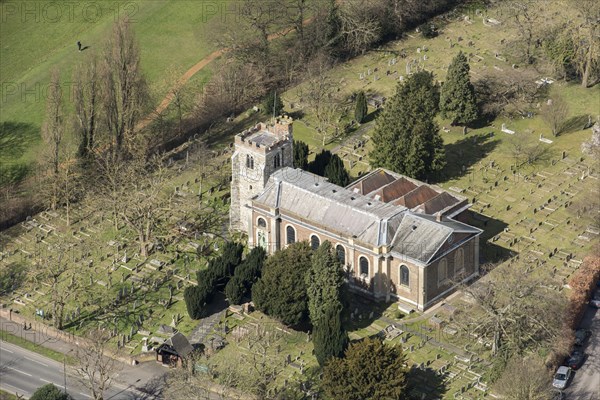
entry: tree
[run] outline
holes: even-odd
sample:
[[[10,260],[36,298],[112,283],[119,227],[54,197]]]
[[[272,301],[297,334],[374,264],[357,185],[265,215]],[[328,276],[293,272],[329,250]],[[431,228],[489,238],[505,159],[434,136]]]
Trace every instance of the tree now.
[[[351,55],[355,55],[363,53],[371,47],[375,43],[380,40],[382,32],[381,23],[376,16],[371,13],[365,12],[365,2],[358,0],[346,1],[340,4],[338,15],[341,30],[340,31],[343,45],[346,51]]]
[[[282,99],[281,101],[281,96],[278,96],[277,92],[273,90],[269,92],[264,100],[263,104],[264,112],[267,115],[278,117],[282,113],[284,106]]]
[[[308,165],[308,158],[309,148],[307,144],[301,141],[293,140],[293,164],[294,168],[299,168],[307,171]]]
[[[426,22],[418,27],[421,33],[424,38],[429,39],[436,37],[438,35],[438,31],[436,26],[432,23],[430,22]]]
[[[308,316],[307,294],[305,284],[305,275],[311,264],[312,251],[307,242],[298,242],[278,251],[267,259],[264,266],[261,279],[256,282],[252,289],[252,299],[258,309],[289,326],[295,326],[307,320]]]
[[[356,99],[355,112],[355,120],[359,123],[363,123],[368,113],[368,110],[366,97],[364,91],[360,91],[357,95]]]
[[[44,141],[49,147],[50,163],[54,174],[58,174],[61,152],[61,145],[63,140],[65,128],[64,105],[62,99],[62,90],[60,82],[60,73],[57,68],[52,71],[50,84],[48,91],[46,106],[46,118],[42,127],[42,137]]]
[[[309,316],[314,328],[313,341],[315,348],[315,355],[320,365],[324,365],[327,360],[332,357],[340,357],[345,349],[348,339],[347,334],[342,325],[342,314],[343,310],[342,293],[344,282],[342,268],[337,257],[334,253],[330,242],[325,241],[315,252],[312,258],[311,267],[308,271],[305,278],[307,288]]]
[[[88,388],[89,392],[94,400],[103,400],[105,391],[109,389],[114,376],[118,375],[119,369],[117,362],[107,354],[107,344],[110,336],[103,330],[95,329],[87,334],[87,343],[83,346],[77,348],[77,354],[78,364],[76,367],[76,371],[79,376],[82,383]]]
[[[554,136],[558,136],[562,130],[569,113],[569,107],[567,102],[562,99],[562,97],[556,96],[552,99],[549,99],[547,103],[543,107],[542,105],[541,114],[542,118],[551,129]]]
[[[553,398],[550,383],[551,380],[547,370],[541,361],[535,357],[531,358],[514,357],[509,361],[503,374],[495,385],[496,390],[505,397],[512,400],[549,400]]]
[[[133,32],[132,25],[128,19],[119,19],[113,26],[112,32],[107,42],[102,63],[101,76],[104,114],[106,118],[106,126],[111,136],[111,143],[114,155],[122,157],[124,150],[133,151],[136,145],[134,136],[137,123],[148,99],[148,92],[145,80],[141,70],[140,61],[140,51]]]
[[[328,166],[332,158],[332,153],[328,150],[323,150],[316,155],[314,160],[308,164],[308,171],[309,171],[320,176],[324,176],[326,167]]]
[[[373,136],[374,149],[370,153],[372,167],[383,167],[419,179],[425,179],[441,171],[445,164],[445,154],[442,139],[434,119],[438,110],[439,94],[438,87],[433,81],[433,76],[430,72],[422,71],[409,76],[404,83],[399,83],[395,95],[386,103],[386,107],[377,119],[376,126]],[[423,162],[423,166],[413,164],[418,155]],[[416,134],[422,136],[417,140],[413,139]]]
[[[587,88],[592,83],[596,82],[600,75],[600,40],[597,38],[600,31],[600,4],[594,0],[583,0],[575,2],[567,2],[569,6],[574,7],[580,14],[583,21],[576,21],[582,23],[576,24],[571,24],[578,27],[572,31],[573,42],[575,53],[574,62],[577,70],[581,76],[581,81],[582,87]]]
[[[70,395],[64,392],[59,389],[53,384],[49,383],[37,389],[29,400],[71,400],[72,398]]]
[[[350,344],[343,358],[334,358],[324,367],[321,385],[325,394],[332,399],[362,400],[399,399],[406,395],[406,389],[407,383],[406,379],[407,371],[405,364],[405,359],[400,346],[387,346],[379,340],[370,338]]]
[[[332,154],[331,158],[324,171],[324,175],[330,182],[343,187],[347,186],[350,182],[350,178],[348,172],[345,168],[344,164],[342,160],[337,154]]]
[[[225,290],[226,295],[230,303],[235,304],[241,304],[245,296],[249,294],[255,282],[260,278],[264,261],[266,257],[266,251],[261,247],[254,247],[241,265],[237,267],[233,276],[226,285]]]
[[[100,110],[100,87],[101,83],[99,77],[96,57],[91,57],[86,63],[77,67],[73,74],[74,88],[73,99],[73,103],[75,110],[76,128],[79,138],[78,156],[83,158],[93,151],[96,143],[95,138]]]
[[[167,170],[163,165],[160,159],[156,158],[147,163],[140,159],[132,162],[128,171],[131,175],[127,180],[131,186],[124,192],[119,213],[121,217],[136,234],[141,257],[148,257],[155,231],[161,226],[160,222],[171,207],[170,202],[172,198],[172,193],[166,197],[163,192],[163,184],[167,178]]]
[[[506,354],[522,354],[525,350],[532,351],[547,345],[555,340],[561,330],[563,315],[561,311],[566,306],[562,297],[557,295],[546,286],[551,278],[531,275],[528,269],[521,269],[516,266],[503,265],[490,272],[483,278],[471,286],[466,286],[462,289],[477,305],[481,312],[477,314],[477,318],[461,325],[469,332],[490,340],[492,354],[496,355],[502,350]],[[539,304],[545,304],[544,308],[540,309]],[[550,308],[553,312],[546,312]]]
[[[440,101],[440,109],[442,117],[452,119],[452,125],[458,124],[467,125],[478,119],[478,113],[474,88],[470,81],[469,74],[470,68],[465,53],[459,52],[450,65],[447,73],[446,80],[441,88]]]
[[[503,3],[507,8],[507,12],[510,20],[519,32],[520,41],[518,42],[522,47],[524,61],[529,64],[533,64],[535,60],[534,55],[534,45],[539,32],[539,28],[544,25],[540,21],[543,15],[544,9],[540,8],[538,0],[516,0]]]

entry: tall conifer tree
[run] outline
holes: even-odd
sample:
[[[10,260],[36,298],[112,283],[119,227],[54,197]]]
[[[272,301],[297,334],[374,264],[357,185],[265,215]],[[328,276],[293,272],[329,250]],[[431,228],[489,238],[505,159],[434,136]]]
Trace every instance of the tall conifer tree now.
[[[450,65],[448,69],[446,80],[441,89],[440,102],[440,109],[442,117],[451,119],[453,125],[467,125],[478,119],[478,112],[474,87],[470,81],[469,73],[470,69],[465,53],[459,52]]]
[[[438,111],[439,95],[439,88],[434,82],[432,73],[426,71],[422,71],[409,76],[404,83],[399,83],[395,95],[386,103],[386,107],[378,118],[373,136],[374,149],[370,154],[372,167],[383,167],[419,179],[424,179],[439,172],[445,165],[445,155],[442,138],[439,134],[439,129],[434,119]],[[421,135],[420,139],[415,139],[415,135]]]

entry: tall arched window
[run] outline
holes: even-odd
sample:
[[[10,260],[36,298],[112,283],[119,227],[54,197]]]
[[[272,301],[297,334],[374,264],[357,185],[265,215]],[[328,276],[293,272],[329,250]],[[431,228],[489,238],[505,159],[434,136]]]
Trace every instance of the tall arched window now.
[[[346,262],[345,248],[341,245],[337,245],[336,247],[336,251],[337,257],[339,261],[342,266],[345,266]]]
[[[464,251],[461,247],[456,251],[454,260],[455,264],[454,271],[455,269],[455,274],[463,273],[464,271]]]
[[[296,239],[296,233],[294,227],[293,227],[289,225],[286,228],[286,243],[289,245],[295,243]]]
[[[247,154],[246,157],[246,167],[249,169],[254,169],[254,161],[253,157]]]
[[[363,275],[368,277],[369,275],[369,262],[367,258],[363,256],[362,255],[359,259],[360,274],[361,276]]]
[[[280,167],[281,163],[281,158],[279,154],[276,154],[274,158],[274,168],[276,168]]]
[[[319,237],[315,235],[311,235],[310,240],[310,242],[312,250],[317,250],[320,245],[320,241]]]
[[[400,284],[402,285],[409,286],[410,281],[409,280],[409,270],[407,266],[405,265],[401,265],[400,268]]]
[[[439,261],[438,268],[438,284],[444,282],[447,278],[447,262],[446,258],[443,258],[443,259]]]

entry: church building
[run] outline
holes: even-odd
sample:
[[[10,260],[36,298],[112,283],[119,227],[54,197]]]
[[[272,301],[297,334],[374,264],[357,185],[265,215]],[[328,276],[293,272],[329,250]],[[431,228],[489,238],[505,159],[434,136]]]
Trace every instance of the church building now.
[[[248,233],[249,247],[263,246],[269,254],[298,241],[308,241],[314,250],[326,240],[332,244],[353,289],[375,299],[389,301],[397,301],[401,309],[423,311],[448,295],[462,282],[473,279],[479,272],[479,237],[482,231],[463,222],[470,205],[466,198],[431,185],[382,169],[371,171],[344,188],[331,183],[325,178],[293,167],[293,131],[291,118],[281,117],[270,124],[262,123],[237,135],[232,162],[231,208],[230,215],[231,228]]]

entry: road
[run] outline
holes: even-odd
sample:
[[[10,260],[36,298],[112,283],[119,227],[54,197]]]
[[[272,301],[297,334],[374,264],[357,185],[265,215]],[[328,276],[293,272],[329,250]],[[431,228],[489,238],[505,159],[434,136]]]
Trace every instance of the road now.
[[[591,307],[587,307],[581,327],[592,331],[592,335],[584,346],[584,350],[588,357],[581,368],[575,372],[569,387],[565,391],[568,400],[600,400],[600,311]]]
[[[64,389],[65,380],[63,364],[12,344],[0,341],[0,388],[10,393],[18,393],[29,397],[41,386],[52,383],[60,389]],[[111,388],[105,394],[105,399],[121,400],[146,399],[153,398],[134,389],[113,383]],[[67,390],[75,400],[87,400],[91,398],[83,384],[70,372],[67,366]]]

